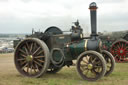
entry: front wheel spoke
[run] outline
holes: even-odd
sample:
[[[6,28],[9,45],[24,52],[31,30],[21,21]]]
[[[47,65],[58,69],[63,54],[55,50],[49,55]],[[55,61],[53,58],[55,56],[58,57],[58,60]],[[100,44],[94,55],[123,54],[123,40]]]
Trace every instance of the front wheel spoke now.
[[[91,71],[94,75],[95,78],[96,75],[96,71],[95,73],[92,69]]]
[[[87,54],[86,59],[88,62],[89,60],[89,56]]]
[[[35,64],[36,64],[41,67],[43,67],[43,65],[42,65],[36,61],[34,59]]]
[[[84,74],[87,75],[88,75],[88,74],[90,70],[86,70],[88,71]]]
[[[83,71],[88,70],[88,68],[82,67],[81,67]]]
[[[111,59],[109,58],[104,59],[106,60],[106,63],[111,63]]]
[[[101,68],[101,66],[93,66],[96,68]]]
[[[93,64],[95,62],[97,58],[94,58],[92,62]]]
[[[96,62],[95,60],[94,65],[100,64],[101,63],[100,60]]]
[[[111,68],[111,66],[109,65],[107,65],[107,68]]]
[[[88,61],[86,60],[81,60],[85,63],[88,64]]]
[[[87,67],[87,64],[82,64],[79,66],[83,67]]]
[[[102,71],[99,70],[102,68],[98,68],[98,73]]]
[[[93,58],[91,56],[89,60],[92,62],[93,60]]]

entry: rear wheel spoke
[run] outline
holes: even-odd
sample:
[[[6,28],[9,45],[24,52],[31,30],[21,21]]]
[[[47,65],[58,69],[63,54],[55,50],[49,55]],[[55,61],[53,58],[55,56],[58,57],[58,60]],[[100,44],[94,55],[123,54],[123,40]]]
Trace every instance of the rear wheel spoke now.
[[[22,68],[23,71],[24,69],[28,64],[27,62]]]
[[[33,66],[33,65],[31,65],[30,72],[31,75],[32,73],[33,68],[32,70]]]
[[[36,63],[35,65],[36,69],[39,70],[38,66],[37,65]]]
[[[29,52],[30,52],[30,48],[27,42],[26,43],[26,48],[28,51]]]
[[[28,57],[26,55],[22,54],[20,54],[21,56],[25,58],[26,57]]]
[[[26,55],[27,55],[25,51],[21,49],[19,49],[19,51]]]
[[[36,61],[34,59],[35,64],[36,64],[41,67],[43,67],[43,65],[42,65]]]
[[[29,53],[26,47],[24,45],[24,49],[25,49],[27,55],[29,55]]]
[[[21,63],[22,66],[24,64],[28,62],[26,61],[22,62]]]
[[[34,52],[32,55],[34,55],[38,52],[36,51],[39,51],[40,47],[37,47],[39,48],[35,51]]]
[[[45,51],[42,50],[38,52],[37,55],[39,55]]]
[[[31,53],[33,48],[33,43],[31,43],[30,50]]]
[[[44,56],[35,56],[37,57],[33,57],[36,58],[44,58]]]
[[[18,61],[22,61],[26,59],[24,58],[20,58],[22,59],[17,59]]]
[[[37,59],[39,62],[44,63],[44,61],[39,59]]]
[[[27,69],[27,73],[29,73],[29,65],[28,63]]]
[[[44,69],[48,69],[48,67],[50,63],[49,56],[48,57],[49,53],[49,50],[47,46],[44,41],[41,40],[37,38],[27,38],[25,39],[20,42],[19,43],[17,46],[14,56],[16,68],[21,74],[26,76],[29,77],[39,77],[43,74],[44,74],[46,70]],[[45,62],[46,61],[48,62]]]

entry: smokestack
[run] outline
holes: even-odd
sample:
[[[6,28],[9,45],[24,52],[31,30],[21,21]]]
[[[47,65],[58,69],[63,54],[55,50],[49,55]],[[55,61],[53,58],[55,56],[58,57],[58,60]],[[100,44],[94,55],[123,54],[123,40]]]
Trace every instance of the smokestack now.
[[[95,2],[92,2],[89,6],[91,17],[90,16],[91,20],[91,36],[97,36],[97,25],[96,14],[97,6]]]

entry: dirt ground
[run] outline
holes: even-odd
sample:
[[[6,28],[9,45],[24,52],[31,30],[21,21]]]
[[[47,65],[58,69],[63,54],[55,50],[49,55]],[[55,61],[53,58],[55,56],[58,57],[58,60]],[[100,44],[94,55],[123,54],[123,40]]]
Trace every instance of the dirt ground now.
[[[9,53],[7,54],[0,54],[0,74],[5,74],[9,72],[13,72],[15,69],[16,71],[15,66],[13,60],[13,53]]]

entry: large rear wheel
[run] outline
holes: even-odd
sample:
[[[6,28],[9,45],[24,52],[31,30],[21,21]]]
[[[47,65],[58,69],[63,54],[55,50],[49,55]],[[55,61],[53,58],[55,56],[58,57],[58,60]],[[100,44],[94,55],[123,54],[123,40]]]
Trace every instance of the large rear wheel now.
[[[36,38],[28,38],[26,39],[25,39],[18,44],[15,50],[14,57],[14,59],[15,65],[18,71],[23,75],[29,77],[39,77],[45,73],[49,66],[50,62],[49,54],[49,50],[45,43],[42,41]]]
[[[87,52],[82,52],[84,53],[80,54],[77,60],[77,64],[76,65],[77,70],[81,77],[85,80],[91,81],[95,81],[99,79],[105,75],[106,71],[106,63],[102,55],[99,53],[95,51],[85,51]]]

